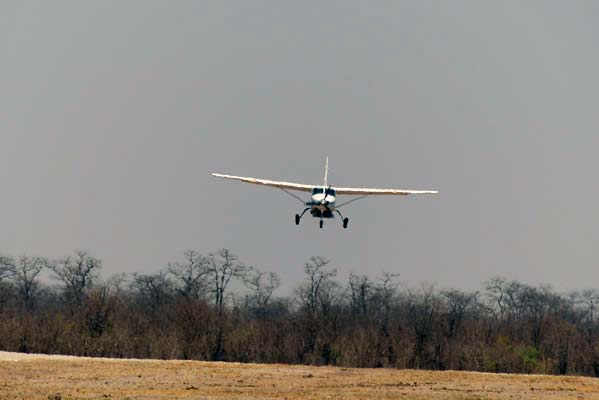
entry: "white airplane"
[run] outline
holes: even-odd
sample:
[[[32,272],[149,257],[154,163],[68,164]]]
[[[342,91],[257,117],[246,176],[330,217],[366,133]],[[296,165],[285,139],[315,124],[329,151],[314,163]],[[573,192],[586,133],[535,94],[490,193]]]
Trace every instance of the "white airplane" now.
[[[347,228],[349,219],[344,217],[339,210],[339,208],[355,201],[371,195],[399,195],[422,194],[437,194],[439,191],[406,190],[398,189],[359,188],[343,187],[336,187],[329,185],[327,181],[328,169],[328,156],[325,163],[324,181],[322,185],[312,185],[262,179],[229,175],[216,173],[212,173],[213,176],[222,178],[238,180],[244,182],[278,188],[300,201],[305,208],[302,213],[295,215],[295,222],[297,226],[305,212],[309,210],[312,216],[320,219],[320,228],[323,229],[323,219],[334,218],[333,212],[338,213],[342,220],[343,224],[343,228]],[[289,191],[298,191],[311,192],[311,200],[307,202]],[[337,195],[349,195],[360,196],[340,204],[336,205]]]

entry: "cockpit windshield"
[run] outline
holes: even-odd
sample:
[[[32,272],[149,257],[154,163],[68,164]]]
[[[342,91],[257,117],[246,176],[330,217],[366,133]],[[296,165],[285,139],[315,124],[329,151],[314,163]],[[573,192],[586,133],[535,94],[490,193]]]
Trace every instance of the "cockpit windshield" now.
[[[327,189],[321,188],[314,188],[312,191],[312,195],[319,194],[323,194],[323,193],[330,196],[335,196],[336,194],[335,190],[331,188],[325,188]]]

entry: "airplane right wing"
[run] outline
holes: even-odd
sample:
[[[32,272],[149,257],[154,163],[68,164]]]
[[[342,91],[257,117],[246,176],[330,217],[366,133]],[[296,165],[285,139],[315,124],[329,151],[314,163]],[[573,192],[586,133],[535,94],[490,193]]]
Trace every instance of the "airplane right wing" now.
[[[366,188],[361,188],[339,187],[333,187],[337,194],[350,195],[399,195],[422,194],[437,194],[439,191],[417,190],[390,189]]]
[[[264,179],[260,179],[251,177],[244,177],[228,175],[224,174],[212,173],[213,176],[228,179],[238,180],[243,182],[260,185],[273,187],[281,189],[289,190],[310,192],[314,187],[319,185],[311,185],[294,183],[290,182],[276,181]]]

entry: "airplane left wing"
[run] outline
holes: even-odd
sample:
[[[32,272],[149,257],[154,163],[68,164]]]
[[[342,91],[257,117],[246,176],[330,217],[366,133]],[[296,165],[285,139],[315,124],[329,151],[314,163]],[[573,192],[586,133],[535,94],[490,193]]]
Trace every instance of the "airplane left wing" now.
[[[212,173],[213,176],[228,179],[238,180],[243,182],[260,185],[273,187],[281,189],[310,192],[316,185],[311,185],[294,183],[290,182],[276,181],[264,179],[260,179],[251,177],[244,177],[221,174],[216,173]]]
[[[338,187],[333,187],[337,194],[350,195],[400,195],[423,194],[437,194],[439,191],[417,190],[388,189],[368,188],[360,188]]]

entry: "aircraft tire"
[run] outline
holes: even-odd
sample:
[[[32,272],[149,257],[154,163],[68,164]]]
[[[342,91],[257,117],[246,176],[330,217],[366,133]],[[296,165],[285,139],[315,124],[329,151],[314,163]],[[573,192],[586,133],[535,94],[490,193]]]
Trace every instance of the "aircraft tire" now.
[[[343,221],[343,228],[346,229],[348,225],[349,220],[348,218],[344,218]]]
[[[297,213],[295,216],[295,224],[298,225],[299,225],[300,221],[300,217]]]
[[[323,227],[323,220],[320,220],[320,224],[319,225],[321,230]]]

